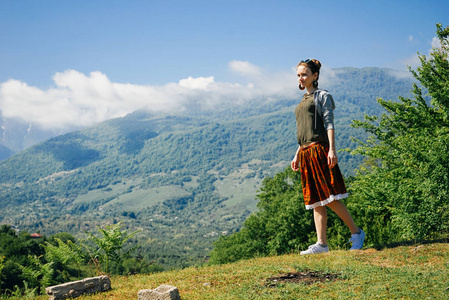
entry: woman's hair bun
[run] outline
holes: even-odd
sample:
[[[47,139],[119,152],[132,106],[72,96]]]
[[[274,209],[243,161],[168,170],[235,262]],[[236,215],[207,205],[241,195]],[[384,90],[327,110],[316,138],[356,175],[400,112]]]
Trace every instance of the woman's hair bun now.
[[[312,61],[317,67],[319,70],[321,68],[321,64],[319,60],[313,59],[312,60]]]

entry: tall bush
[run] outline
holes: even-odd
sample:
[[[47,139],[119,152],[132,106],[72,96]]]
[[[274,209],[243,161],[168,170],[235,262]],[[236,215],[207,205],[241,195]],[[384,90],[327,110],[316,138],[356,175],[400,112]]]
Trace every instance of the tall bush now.
[[[437,33],[441,46],[433,49],[429,57],[419,55],[421,66],[415,70],[409,69],[421,86],[414,84],[412,89],[413,99],[399,97],[399,101],[388,101],[378,98],[378,103],[387,111],[379,117],[366,116],[364,121],[354,121],[353,126],[369,132],[372,136],[365,142],[358,141],[359,145],[353,153],[365,155],[368,161],[360,170],[350,188],[354,196],[349,206],[358,219],[362,220],[367,229],[368,241],[373,244],[380,244],[407,239],[435,238],[447,233],[449,221],[449,79],[448,44],[449,26],[444,29],[441,24],[437,24]]]

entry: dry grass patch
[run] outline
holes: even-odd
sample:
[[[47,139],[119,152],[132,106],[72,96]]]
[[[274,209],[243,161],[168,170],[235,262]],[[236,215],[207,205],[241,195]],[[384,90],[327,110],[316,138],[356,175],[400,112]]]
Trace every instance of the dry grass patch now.
[[[340,278],[340,274],[325,273],[320,271],[312,271],[307,269],[301,272],[295,272],[284,274],[278,275],[267,279],[267,287],[275,287],[280,284],[287,283],[294,283],[298,284],[302,283],[308,285],[313,284],[319,282],[323,283],[332,281],[337,280],[343,280]]]

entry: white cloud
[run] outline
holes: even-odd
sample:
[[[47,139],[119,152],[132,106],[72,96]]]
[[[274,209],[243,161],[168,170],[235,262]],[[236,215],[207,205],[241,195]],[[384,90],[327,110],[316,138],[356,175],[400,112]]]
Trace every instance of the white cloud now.
[[[431,44],[432,48],[441,48],[441,44],[440,40],[436,37],[432,37],[434,38],[432,39]]]
[[[213,76],[209,77],[205,77],[193,78],[189,76],[187,79],[183,79],[179,81],[179,86],[191,89],[195,89],[206,90],[209,84],[213,83],[214,82],[214,78]]]
[[[411,42],[412,42],[414,38],[412,35],[409,35],[408,39],[410,43]]]
[[[397,70],[391,69],[387,71],[390,76],[396,77],[395,78],[400,80],[405,79],[412,79],[414,78],[410,71],[406,70]]]
[[[288,72],[270,72],[250,63],[246,61],[231,61],[228,65],[230,71],[242,77],[247,81],[246,88],[249,89],[254,96],[260,97],[268,99],[277,95],[279,97],[294,97],[295,86],[297,85],[296,80],[296,71],[294,67]]]
[[[415,69],[421,65],[421,62],[417,53],[406,58],[401,61],[402,65],[409,66],[413,69]],[[430,55],[431,51],[432,53],[433,48],[440,48],[441,44],[438,38],[434,36],[430,43],[430,47],[425,55]],[[411,37],[410,35],[409,39],[411,42],[410,37],[413,39],[412,35]]]
[[[322,65],[321,69],[320,70],[319,83],[319,87],[323,87],[330,86],[335,83],[336,80],[338,80],[338,75],[343,72],[345,71],[341,70],[336,70],[329,68],[325,65]]]
[[[92,72],[87,76],[74,70],[69,70],[62,73],[56,73],[53,78],[56,87],[46,90],[42,90],[17,80],[8,80],[0,85],[0,111],[4,118],[20,119],[26,122],[35,124],[45,129],[65,129],[73,127],[90,125],[110,118],[119,117],[150,104],[155,109],[161,110],[167,107],[166,102],[170,92],[160,91],[155,87],[113,83],[103,74],[99,72]]]
[[[257,66],[250,63],[246,61],[231,61],[228,65],[231,71],[246,77],[246,76],[253,77],[259,76],[263,74],[262,73],[261,69]]]
[[[409,66],[413,69],[416,69],[419,65],[420,67],[420,60],[418,54],[414,54],[406,58],[401,61],[402,65]]]
[[[0,113],[3,118],[19,119],[45,129],[53,129],[68,130],[82,126],[86,126],[112,118],[120,117],[139,109],[145,108],[152,111],[164,111],[183,110],[191,108],[208,109],[224,105],[237,105],[245,101],[253,99],[260,99],[264,102],[268,99],[290,98],[295,96],[296,90],[295,71],[271,73],[247,62],[237,61],[231,61],[228,66],[231,71],[242,76],[248,82],[244,83],[215,82],[214,76],[182,79],[177,83],[170,83],[160,86],[141,85],[114,83],[104,74],[100,72],[92,72],[87,75],[74,70],[57,73],[53,76],[54,87],[45,90],[30,86],[23,81],[11,79],[0,84]]]

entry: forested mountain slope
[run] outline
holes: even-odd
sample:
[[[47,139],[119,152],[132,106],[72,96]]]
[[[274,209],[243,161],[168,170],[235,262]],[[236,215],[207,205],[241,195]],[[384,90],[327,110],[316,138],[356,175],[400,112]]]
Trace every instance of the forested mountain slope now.
[[[29,148],[0,163],[0,222],[47,234],[67,231],[82,238],[85,230],[94,231],[96,225],[122,221],[131,228],[141,230],[133,239],[141,254],[166,266],[180,266],[203,262],[217,236],[236,230],[256,207],[255,195],[264,177],[271,176],[287,167],[296,149],[294,108],[299,100],[299,98],[273,102],[257,101],[222,111],[197,113],[159,114],[139,111],[122,118],[110,120],[85,129],[56,137]],[[396,99],[398,95],[409,95],[412,79],[399,79],[392,75],[392,70],[372,68],[362,69],[335,69],[333,84],[323,87],[332,93],[337,104],[336,116],[337,144],[339,148],[352,148],[351,136],[363,138],[363,133],[350,127],[352,119],[362,119],[364,113],[379,114],[376,98]],[[343,152],[339,154],[341,168],[346,176],[353,173],[362,159]]]

